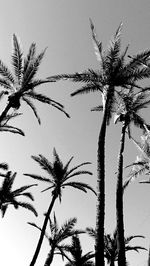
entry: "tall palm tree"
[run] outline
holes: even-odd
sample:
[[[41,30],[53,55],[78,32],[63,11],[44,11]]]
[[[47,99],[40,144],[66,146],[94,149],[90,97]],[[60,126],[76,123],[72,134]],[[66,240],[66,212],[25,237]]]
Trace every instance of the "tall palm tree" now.
[[[37,55],[36,52],[36,44],[32,43],[26,56],[24,58],[21,46],[15,34],[13,36],[13,42],[12,63],[13,73],[9,70],[7,66],[0,60],[0,85],[5,89],[1,91],[3,94],[8,95],[8,103],[6,107],[0,116],[0,124],[7,114],[11,108],[14,109],[19,109],[22,100],[33,110],[33,111],[40,124],[40,119],[37,113],[36,109],[34,105],[30,99],[37,100],[41,102],[46,103],[58,109],[64,113],[69,117],[69,116],[65,111],[63,105],[42,94],[35,92],[35,88],[43,84],[55,81],[52,79],[39,79],[35,78],[36,75],[39,69],[39,67],[45,54],[46,49]]]
[[[17,173],[12,173],[11,171],[7,171],[7,173],[5,174],[0,174],[0,175],[4,177],[4,179],[1,186],[0,187],[0,209],[2,213],[2,217],[4,217],[6,211],[9,205],[13,205],[15,209],[19,209],[17,208],[21,207],[25,208],[33,212],[36,216],[38,215],[35,209],[31,204],[26,202],[18,201],[18,197],[26,197],[33,201],[34,200],[33,195],[29,192],[27,192],[25,191],[34,186],[36,186],[36,184],[23,186],[17,189],[13,190],[12,189],[13,184]]]
[[[105,207],[105,145],[106,127],[111,119],[114,102],[116,88],[120,89],[122,87],[127,89],[131,86],[141,89],[141,88],[137,83],[137,81],[150,76],[150,68],[144,66],[141,64],[149,62],[150,50],[145,51],[134,56],[125,65],[125,58],[128,48],[127,46],[125,50],[121,55],[121,35],[122,23],[118,28],[107,50],[105,52],[102,47],[102,43],[98,41],[94,26],[91,20],[92,36],[95,48],[96,55],[99,63],[99,70],[89,69],[81,73],[69,74],[65,74],[54,76],[53,75],[53,79],[58,80],[63,79],[83,83],[82,87],[71,94],[71,96],[92,92],[99,92],[102,96],[102,103],[101,110],[103,110],[103,117],[98,139],[97,162],[97,207],[96,228],[97,234],[95,250],[96,252],[96,266],[104,266],[104,229]],[[122,261],[122,266],[125,266],[125,262]]]
[[[123,208],[123,159],[125,140],[125,134],[128,129],[129,137],[131,136],[130,131],[131,122],[132,124],[141,128],[145,131],[145,127],[146,123],[139,113],[142,109],[147,107],[150,103],[150,98],[148,93],[146,92],[141,92],[135,93],[135,92],[132,87],[129,91],[129,92],[121,91],[123,92],[118,92],[118,104],[116,113],[115,122],[116,124],[119,120],[122,124],[121,136],[120,143],[120,148],[118,158],[117,182],[116,193],[116,217],[117,223],[118,245],[118,265],[122,266],[122,259],[123,257],[125,261],[125,252],[124,233],[124,229]]]
[[[70,179],[77,176],[85,174],[91,175],[93,174],[89,171],[85,170],[77,170],[82,166],[90,164],[90,162],[85,162],[78,165],[69,170],[69,166],[73,158],[72,156],[65,166],[54,148],[53,152],[54,160],[53,162],[50,162],[47,158],[40,154],[39,156],[32,156],[33,159],[39,164],[42,169],[46,171],[49,176],[48,177],[44,177],[34,174],[25,174],[25,175],[40,181],[43,181],[49,183],[50,185],[49,187],[43,190],[43,192],[52,189],[52,198],[45,217],[43,225],[38,243],[32,260],[30,266],[34,265],[38,256],[43,240],[46,228],[50,214],[54,205],[56,199],[59,198],[61,202],[62,193],[62,189],[69,186],[80,190],[84,192],[87,192],[87,190],[90,190],[96,194],[93,188],[87,184],[82,182],[70,181],[68,180]]]
[[[90,260],[95,257],[95,254],[92,252],[87,252],[86,254],[82,255],[83,252],[82,249],[80,241],[78,235],[74,235],[73,237],[72,235],[72,242],[70,247],[68,247],[67,251],[71,254],[72,258],[68,258],[69,262],[66,263],[65,266],[94,266],[94,262]]]
[[[115,266],[115,261],[118,261],[118,257],[119,253],[117,245],[118,239],[117,234],[117,230],[118,229],[114,230],[113,235],[109,234],[105,234],[105,250],[104,255],[106,259],[108,264],[111,266]],[[147,250],[147,249],[141,246],[133,246],[129,244],[131,240],[135,239],[136,238],[144,238],[144,236],[140,235],[136,235],[127,237],[124,238],[125,248],[125,252],[130,251],[134,251],[139,252],[139,250]],[[91,227],[86,228],[86,230],[89,235],[95,239],[96,237],[96,231]]]
[[[62,242],[68,238],[76,234],[85,233],[85,231],[81,230],[74,229],[75,223],[76,225],[77,220],[76,218],[72,218],[68,220],[59,228],[58,223],[54,212],[54,216],[53,221],[52,221],[49,216],[49,223],[50,235],[45,232],[45,236],[47,239],[51,248],[49,252],[44,265],[46,266],[51,265],[54,255],[59,253],[60,255],[61,253],[62,257],[66,254],[64,252],[66,248],[66,245],[63,243]],[[28,223],[41,231],[42,229],[39,227],[34,223]]]

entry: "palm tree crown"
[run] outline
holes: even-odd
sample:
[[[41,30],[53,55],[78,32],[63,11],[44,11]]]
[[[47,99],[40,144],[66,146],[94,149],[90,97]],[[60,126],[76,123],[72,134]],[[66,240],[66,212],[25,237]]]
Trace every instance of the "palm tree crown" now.
[[[71,254],[72,258],[68,260],[70,261],[64,265],[67,266],[94,266],[94,262],[90,260],[96,255],[92,252],[89,252],[83,255],[82,254],[83,251],[82,250],[81,244],[79,239],[78,235],[74,235],[73,237],[72,235],[72,242],[70,247],[68,247],[68,252]]]
[[[42,94],[34,92],[36,87],[45,83],[52,82],[55,80],[51,79],[38,79],[34,77],[38,71],[40,65],[44,56],[46,49],[40,53],[41,54],[36,55],[36,44],[32,43],[30,47],[26,57],[24,57],[18,40],[15,34],[13,36],[13,46],[12,61],[13,73],[9,70],[7,66],[0,60],[0,84],[5,90],[1,92],[8,95],[8,104],[4,111],[0,117],[0,123],[2,118],[6,115],[10,108],[18,109],[20,106],[20,102],[21,100],[27,103],[27,104],[33,111],[40,124],[40,119],[38,115],[35,107],[30,99],[34,99],[39,101],[45,103],[49,104],[63,112],[69,117],[69,116],[65,111],[63,105]]]
[[[32,157],[41,167],[41,168],[47,172],[49,176],[47,177],[43,177],[38,175],[32,174],[23,174],[37,180],[46,182],[50,184],[50,186],[42,191],[43,192],[52,189],[52,195],[56,195],[57,198],[58,196],[61,202],[62,193],[62,189],[69,186],[80,190],[84,192],[87,192],[88,188],[90,190],[96,194],[93,188],[87,184],[82,182],[71,181],[67,181],[70,179],[76,176],[82,175],[85,174],[91,175],[93,174],[89,171],[85,170],[77,170],[81,167],[85,165],[90,164],[90,162],[85,162],[78,165],[69,170],[69,166],[73,158],[72,156],[65,166],[63,164],[59,156],[54,148],[53,152],[54,160],[55,161],[51,162],[44,156],[40,154],[39,156],[32,156]]]
[[[12,189],[13,184],[16,176],[16,172],[14,173],[10,172],[12,171],[7,171],[7,172],[0,188],[0,209],[2,213],[3,218],[7,209],[10,204],[14,206],[14,208],[19,209],[17,208],[21,207],[25,208],[31,211],[37,216],[37,213],[34,207],[30,204],[25,202],[20,201],[19,202],[17,198],[21,196],[27,197],[28,198],[33,201],[34,199],[31,193],[30,192],[26,192],[26,190],[36,185],[37,184],[23,186],[17,189],[13,190]],[[2,175],[0,176],[5,176],[3,175]]]
[[[52,262],[53,258],[55,254],[59,254],[62,255],[62,259],[65,255],[65,250],[67,249],[68,245],[63,243],[62,242],[68,238],[76,234],[85,233],[85,231],[77,229],[74,229],[75,223],[76,225],[77,220],[76,218],[72,218],[68,220],[59,228],[58,223],[54,212],[54,216],[53,221],[52,221],[49,216],[49,223],[50,235],[46,232],[45,231],[45,236],[47,239],[51,248],[50,252],[49,252],[46,260],[45,265],[50,265]],[[28,223],[41,231],[42,229],[39,227],[34,223]]]

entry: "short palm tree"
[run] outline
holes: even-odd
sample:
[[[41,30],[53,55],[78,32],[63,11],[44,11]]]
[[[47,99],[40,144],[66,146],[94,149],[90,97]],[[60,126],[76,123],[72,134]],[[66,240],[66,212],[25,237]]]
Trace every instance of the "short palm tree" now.
[[[0,124],[10,109],[19,109],[22,100],[33,110],[33,111],[40,124],[40,119],[37,113],[36,109],[34,105],[30,99],[37,100],[41,102],[46,103],[58,109],[63,112],[69,117],[69,116],[65,111],[63,105],[42,94],[35,92],[35,88],[41,85],[49,82],[53,82],[54,80],[43,79],[39,79],[35,78],[45,53],[45,50],[40,53],[41,54],[36,55],[36,44],[32,43],[30,47],[26,57],[24,57],[18,40],[15,34],[13,36],[13,44],[12,63],[13,73],[9,70],[7,66],[0,60],[0,84],[4,89],[2,92],[3,94],[8,95],[8,103],[6,107],[0,116]]]
[[[118,244],[118,265],[122,266],[121,265],[123,256],[125,259],[125,251],[124,234],[124,230],[123,207],[123,158],[126,132],[128,129],[129,137],[131,136],[130,131],[130,127],[132,122],[135,126],[142,128],[145,132],[145,127],[146,123],[144,119],[140,116],[139,112],[144,108],[148,107],[150,103],[150,98],[148,93],[146,92],[141,92],[135,93],[135,92],[132,87],[128,92],[123,91],[118,93],[118,100],[115,121],[116,124],[119,120],[122,124],[122,127],[120,143],[120,148],[118,158],[117,184],[116,193],[116,218],[117,222]]]
[[[59,228],[58,223],[54,212],[54,216],[53,221],[49,218],[49,223],[50,235],[45,232],[45,236],[47,239],[51,248],[44,265],[47,266],[51,265],[53,258],[55,254],[61,254],[62,256],[62,258],[65,254],[64,252],[66,248],[66,245],[63,243],[62,242],[68,238],[76,234],[85,233],[85,231],[81,230],[74,229],[75,223],[76,225],[77,220],[76,218],[72,218],[68,220]],[[41,231],[42,229],[35,224],[33,223],[28,223]]]
[[[66,187],[72,187],[80,190],[84,192],[87,192],[87,190],[90,190],[96,194],[93,188],[87,184],[82,182],[70,181],[68,180],[70,179],[77,176],[85,174],[91,175],[93,174],[89,171],[85,170],[77,170],[82,166],[90,164],[90,162],[85,162],[78,165],[69,170],[69,166],[73,158],[72,156],[65,166],[63,163],[60,158],[55,149],[53,151],[54,161],[50,162],[47,158],[40,154],[39,156],[32,156],[33,159],[40,165],[42,169],[46,171],[49,176],[47,177],[43,177],[38,175],[32,174],[25,174],[25,175],[40,181],[48,182],[47,183],[51,185],[47,188],[42,191],[46,191],[52,189],[52,199],[48,208],[44,221],[37,247],[30,266],[33,266],[35,263],[39,253],[43,240],[45,232],[49,217],[56,199],[59,198],[61,202],[62,193],[62,189]]]
[[[78,235],[74,235],[73,237],[72,235],[72,242],[70,247],[68,247],[67,251],[70,253],[72,258],[71,259],[68,257],[69,262],[66,263],[65,266],[94,266],[94,262],[91,259],[95,257],[95,255],[92,251],[87,253],[83,255],[81,254],[83,253],[80,241]]]
[[[111,237],[111,234],[105,234],[105,250],[104,254],[108,264],[111,266],[115,266],[115,261],[118,261],[118,257],[119,253],[117,246],[118,246],[117,241],[118,243],[117,230],[116,229]],[[141,246],[133,246],[129,245],[129,244],[132,239],[139,238],[144,238],[144,236],[139,235],[136,235],[127,237],[124,238],[125,248],[125,252],[130,251],[134,251],[139,252],[139,250],[147,250],[147,249]],[[86,228],[86,230],[89,235],[95,239],[96,237],[96,231],[91,227]]]
[[[25,208],[33,212],[36,216],[38,215],[34,207],[29,203],[21,201],[18,200],[18,197],[26,197],[33,201],[34,200],[33,196],[30,192],[26,192],[28,189],[36,185],[37,184],[23,186],[17,189],[13,190],[12,189],[13,184],[16,176],[16,172],[14,173],[10,172],[12,171],[7,171],[7,173],[5,174],[0,174],[0,175],[4,177],[4,179],[1,186],[0,187],[0,209],[2,213],[2,217],[4,217],[6,211],[9,205],[13,205],[15,209],[19,209],[17,208],[21,207]]]
[[[81,73],[69,74],[65,74],[54,76],[53,75],[53,79],[58,80],[63,79],[83,83],[82,87],[71,94],[71,96],[93,92],[98,92],[102,95],[102,99],[103,105],[101,105],[101,110],[103,110],[103,115],[102,122],[98,139],[97,162],[97,209],[96,228],[97,234],[95,250],[96,254],[96,266],[104,266],[104,229],[105,207],[105,146],[106,126],[108,125],[112,115],[112,112],[115,100],[115,91],[116,89],[120,90],[120,87],[127,89],[131,86],[135,86],[137,88],[141,88],[137,83],[137,81],[146,78],[150,77],[150,68],[144,66],[141,64],[149,62],[150,50],[142,52],[131,58],[129,62],[125,63],[125,58],[128,48],[128,46],[121,55],[121,35],[122,23],[118,28],[107,50],[105,52],[102,47],[102,43],[98,41],[93,24],[91,20],[91,25],[92,35],[94,43],[96,54],[99,64],[99,70],[88,69],[88,70]],[[122,261],[122,266],[125,266],[125,262]]]

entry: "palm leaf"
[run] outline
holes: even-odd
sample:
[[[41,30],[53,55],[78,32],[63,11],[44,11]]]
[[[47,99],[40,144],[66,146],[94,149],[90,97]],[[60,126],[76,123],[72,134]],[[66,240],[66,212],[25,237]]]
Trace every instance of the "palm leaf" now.
[[[37,119],[39,124],[41,124],[41,122],[40,117],[39,117],[35,107],[33,103],[27,98],[24,96],[21,98],[28,104],[26,105],[30,105],[28,106],[33,110],[34,114],[35,115]]]
[[[20,84],[22,79],[22,55],[23,55],[21,50],[20,45],[17,38],[15,34],[13,34],[13,49],[12,60],[12,64],[14,68],[15,76],[17,80],[18,84]]]
[[[4,66],[6,65],[0,60],[0,73],[2,76],[3,77],[4,77],[6,82],[8,82],[8,84],[13,84],[14,86],[15,80],[14,82],[14,78],[11,73],[7,67],[8,66]]]
[[[25,136],[24,132],[20,129],[13,126],[7,125],[3,126],[0,126],[0,131],[5,131],[10,132],[15,134],[19,134],[20,135]]]
[[[38,214],[34,207],[30,204],[28,203],[22,202],[18,202],[17,200],[17,205],[19,206],[27,209],[34,213],[35,216],[38,216]]]
[[[28,176],[34,179],[41,181],[52,183],[52,181],[48,178],[43,177],[35,174],[32,174],[24,173],[25,176]]]
[[[63,186],[63,187],[70,186],[81,190],[86,193],[87,193],[87,191],[88,189],[92,191],[95,195],[97,195],[95,191],[92,187],[85,183],[79,182],[66,182],[68,183],[64,183]]]

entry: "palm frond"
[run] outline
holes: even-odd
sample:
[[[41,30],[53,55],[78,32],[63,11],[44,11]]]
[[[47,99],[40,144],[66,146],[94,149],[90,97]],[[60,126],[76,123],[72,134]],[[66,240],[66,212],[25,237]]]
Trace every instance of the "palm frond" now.
[[[25,136],[24,132],[20,129],[16,127],[8,125],[4,125],[6,126],[0,126],[0,131],[6,131],[11,133],[18,134],[24,136]]]
[[[33,159],[39,164],[41,168],[47,172],[48,174],[53,175],[53,170],[51,162],[49,162],[47,158],[44,156],[40,154],[38,155],[40,156],[31,156],[32,158]]]
[[[13,191],[12,193],[14,197],[18,196],[22,196],[23,194],[21,193],[28,189],[34,186],[37,186],[37,184],[31,184],[33,185],[28,185],[20,187],[20,188]]]
[[[41,124],[41,122],[40,117],[39,117],[35,107],[33,103],[27,98],[24,96],[21,98],[28,104],[26,105],[30,105],[29,106],[32,110],[33,111],[35,116],[36,116],[37,119],[39,124]]]
[[[95,191],[92,187],[85,183],[79,182],[66,182],[68,183],[64,183],[63,186],[63,187],[70,186],[78,189],[83,191],[83,192],[87,193],[87,190],[91,190],[95,195],[97,195]]]
[[[23,60],[22,57],[23,56],[20,45],[17,38],[15,34],[13,34],[13,47],[12,62],[13,68],[14,66],[15,77],[17,80],[18,84],[20,84],[22,79],[22,66],[23,68],[22,63],[23,63],[22,60]]]
[[[66,180],[71,178],[72,177],[84,174],[93,175],[93,173],[89,171],[84,171],[80,170],[82,171],[78,171],[68,176]]]
[[[34,207],[30,204],[28,203],[22,202],[18,202],[17,200],[17,205],[24,208],[29,210],[33,213],[34,213],[35,216],[38,216],[38,214]]]
[[[92,36],[94,44],[95,53],[98,61],[102,64],[103,64],[103,60],[102,49],[102,42],[99,42],[96,34],[94,25],[91,19],[90,20],[90,24],[92,32]]]
[[[36,57],[34,57],[32,61],[28,66],[25,73],[24,72],[23,81],[23,87],[25,88],[27,83],[28,85],[31,81],[32,84],[32,80],[35,76],[38,70],[44,56],[46,49],[44,50]]]
[[[27,55],[25,59],[24,60],[23,72],[25,76],[26,74],[26,72],[28,68],[33,61],[35,57],[36,51],[36,44],[34,43],[32,43],[30,47]]]
[[[43,177],[39,175],[33,174],[24,173],[23,175],[33,178],[33,179],[46,182],[51,183],[51,180],[48,178]]]
[[[5,81],[9,84],[13,84],[14,86],[15,81],[13,76],[7,67],[8,66],[4,66],[6,65],[0,60],[0,76],[1,74],[4,79],[5,77]]]
[[[91,162],[85,162],[83,163],[82,163],[74,167],[68,171],[66,176],[70,175],[72,172],[76,170],[82,166],[91,164]]]

